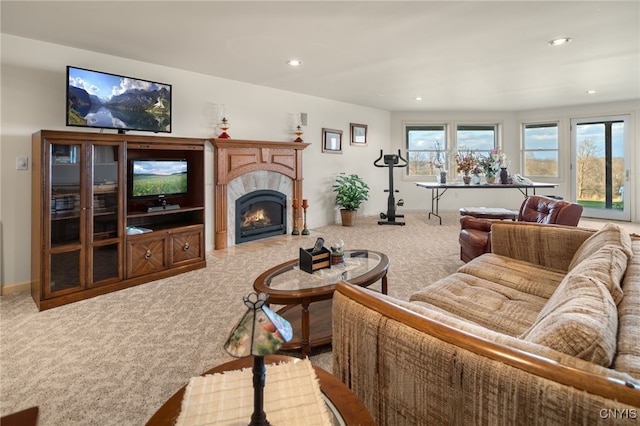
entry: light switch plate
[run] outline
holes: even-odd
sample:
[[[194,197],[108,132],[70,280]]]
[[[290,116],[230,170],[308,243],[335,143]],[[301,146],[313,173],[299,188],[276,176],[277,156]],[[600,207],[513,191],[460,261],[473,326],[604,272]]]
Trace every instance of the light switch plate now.
[[[28,157],[17,157],[16,160],[16,170],[28,170]]]

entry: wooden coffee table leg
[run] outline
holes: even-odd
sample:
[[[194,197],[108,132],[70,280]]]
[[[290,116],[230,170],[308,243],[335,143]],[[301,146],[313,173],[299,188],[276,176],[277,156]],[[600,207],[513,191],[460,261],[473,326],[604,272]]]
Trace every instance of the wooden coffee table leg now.
[[[310,331],[309,305],[309,302],[305,302],[301,304],[302,308],[301,325],[302,338],[301,343],[301,347],[303,355],[309,356],[311,352]]]

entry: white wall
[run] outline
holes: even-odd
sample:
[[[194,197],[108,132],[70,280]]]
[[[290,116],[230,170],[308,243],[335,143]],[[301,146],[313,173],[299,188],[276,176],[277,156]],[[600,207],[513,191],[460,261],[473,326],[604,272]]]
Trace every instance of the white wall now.
[[[640,102],[636,100],[626,102],[606,103],[520,112],[457,112],[453,111],[435,112],[392,112],[391,119],[392,146],[394,150],[400,148],[404,151],[404,125],[415,123],[448,123],[453,130],[456,124],[465,124],[482,123],[487,124],[500,123],[503,128],[503,145],[504,151],[511,163],[509,172],[514,173],[521,173],[520,156],[520,126],[522,122],[527,122],[559,120],[560,154],[560,179],[536,179],[542,182],[557,183],[559,187],[552,189],[539,189],[537,193],[558,195],[569,200],[571,195],[570,178],[570,122],[572,118],[625,114],[631,114],[630,138],[632,155],[629,187],[633,197],[631,208],[631,221],[640,222],[640,185],[636,184],[640,167]],[[455,210],[465,206],[503,207],[517,209],[522,201],[522,196],[517,189],[501,190],[479,190],[450,190],[441,198],[440,210]],[[408,178],[402,172],[398,175],[399,187],[408,210],[431,210],[431,191],[414,185],[416,181],[430,180],[423,178]],[[431,177],[430,181],[435,181],[435,177]]]
[[[23,285],[30,281],[30,192],[31,172],[15,170],[16,156],[28,156],[31,169],[31,134],[41,129],[81,131],[76,128],[65,128],[65,90],[66,66],[70,65],[173,84],[173,136],[208,138],[216,136],[212,112],[214,104],[226,104],[231,118],[230,136],[240,139],[288,141],[294,138],[289,127],[290,113],[308,113],[308,125],[302,138],[311,145],[304,151],[303,168],[304,172],[303,193],[309,202],[308,227],[312,228],[335,222],[337,217],[330,185],[339,172],[358,173],[372,186],[371,199],[362,206],[360,215],[373,215],[386,208],[386,198],[387,174],[372,166],[380,151],[389,149],[390,119],[389,112],[234,81],[48,43],[2,34],[1,91],[2,106],[0,156],[0,222],[3,226],[1,275],[3,286]],[[213,149],[208,145],[206,182],[207,202],[207,250],[213,249]],[[322,127],[343,130],[343,155],[321,153],[321,131]],[[349,122],[368,124],[368,147],[349,146]]]

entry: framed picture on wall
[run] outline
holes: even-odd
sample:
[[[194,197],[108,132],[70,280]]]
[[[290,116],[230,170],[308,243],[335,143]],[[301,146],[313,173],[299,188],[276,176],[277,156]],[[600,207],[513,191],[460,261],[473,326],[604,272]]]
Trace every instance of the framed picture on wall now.
[[[333,129],[323,128],[322,131],[322,152],[329,153],[342,153],[342,131]]]
[[[351,123],[350,126],[350,144],[356,146],[367,146],[367,124],[361,124]]]

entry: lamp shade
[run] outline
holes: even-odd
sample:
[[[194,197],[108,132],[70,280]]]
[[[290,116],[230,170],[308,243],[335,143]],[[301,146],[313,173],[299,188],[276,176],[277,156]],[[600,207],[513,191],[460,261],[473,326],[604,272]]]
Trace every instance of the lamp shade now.
[[[274,353],[294,336],[290,323],[264,305],[269,296],[264,293],[251,293],[242,299],[248,309],[231,333],[224,346],[225,350],[234,357],[262,356]]]

